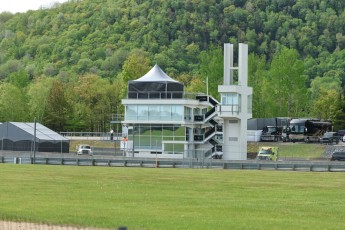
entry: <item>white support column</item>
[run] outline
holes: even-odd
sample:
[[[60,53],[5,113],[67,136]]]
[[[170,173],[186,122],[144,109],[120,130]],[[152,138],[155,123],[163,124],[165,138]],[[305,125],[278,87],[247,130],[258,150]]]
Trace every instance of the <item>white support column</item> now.
[[[223,79],[224,85],[229,85],[233,84],[233,69],[232,71],[233,65],[233,45],[228,43],[226,44],[224,44],[224,64]]]
[[[246,86],[248,85],[248,45],[240,43],[239,46],[239,67],[238,65],[239,70],[238,74],[239,76],[239,80],[238,78],[239,83],[238,83],[241,87],[241,85]]]
[[[230,94],[234,95],[238,94],[238,100],[237,105],[240,105],[240,110],[234,111],[233,109],[236,104],[234,101],[230,102],[229,101],[225,102],[221,101],[221,108],[218,112],[218,116],[224,120],[223,141],[224,139],[223,150],[223,159],[228,160],[247,160],[247,120],[251,117],[251,113],[248,113],[248,96],[252,94],[252,88],[248,87],[248,44],[239,44],[238,67],[233,66],[234,61],[233,58],[233,44],[224,44],[224,84],[218,86],[218,92],[226,97],[231,97]],[[233,78],[233,70],[238,71],[238,85],[234,85]]]

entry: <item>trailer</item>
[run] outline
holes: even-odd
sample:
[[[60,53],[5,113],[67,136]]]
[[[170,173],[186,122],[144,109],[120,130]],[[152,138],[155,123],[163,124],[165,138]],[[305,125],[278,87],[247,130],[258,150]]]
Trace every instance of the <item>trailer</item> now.
[[[293,119],[289,122],[289,126],[287,128],[287,139],[292,142],[299,142],[303,141],[307,143],[310,142],[319,142],[324,133],[331,131],[332,131],[332,124],[330,121],[326,121],[318,119]]]

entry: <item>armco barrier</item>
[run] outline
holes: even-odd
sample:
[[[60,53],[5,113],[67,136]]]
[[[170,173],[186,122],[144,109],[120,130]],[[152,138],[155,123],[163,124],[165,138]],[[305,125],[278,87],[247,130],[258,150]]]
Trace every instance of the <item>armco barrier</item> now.
[[[224,162],[224,169],[231,169],[254,170],[277,170],[300,171],[323,172],[345,172],[345,163],[339,162],[319,161],[321,162],[305,161],[286,161],[276,162],[254,161],[242,161],[240,162],[236,161]]]
[[[320,161],[277,161],[279,162],[249,160],[245,161],[226,161],[218,160],[201,162],[195,159],[149,159],[145,158],[143,159],[129,158],[113,159],[81,158],[62,158],[56,157],[52,158],[36,157],[35,159],[31,157],[0,157],[0,163],[9,164],[34,164],[57,165],[88,166],[126,167],[165,168],[219,168],[237,170],[276,170],[299,171],[324,172],[345,172],[345,163],[340,162]]]

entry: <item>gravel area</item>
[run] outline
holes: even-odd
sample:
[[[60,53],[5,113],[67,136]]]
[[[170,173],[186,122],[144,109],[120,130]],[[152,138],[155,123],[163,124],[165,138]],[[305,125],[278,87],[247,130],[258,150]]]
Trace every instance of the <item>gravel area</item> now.
[[[326,145],[325,151],[323,155],[320,157],[324,158],[329,159],[332,153],[336,151],[345,151],[345,143],[343,142],[338,143],[340,144],[334,145]]]

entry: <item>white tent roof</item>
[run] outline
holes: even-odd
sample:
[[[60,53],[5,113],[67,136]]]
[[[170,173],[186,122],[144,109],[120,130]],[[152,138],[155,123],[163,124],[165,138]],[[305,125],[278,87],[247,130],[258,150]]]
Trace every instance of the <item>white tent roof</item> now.
[[[133,81],[148,82],[177,82],[177,81],[171,78],[156,64],[150,71],[140,78]]]
[[[42,141],[42,140],[47,141],[68,141],[68,139],[48,128],[39,123],[36,123],[36,138]],[[8,135],[14,135],[12,136],[18,140],[28,138],[24,133],[28,134],[33,137],[34,135],[35,129],[35,125],[34,123],[16,122],[8,122],[21,130],[25,132],[23,133],[8,130]],[[1,125],[6,125],[5,123]]]

